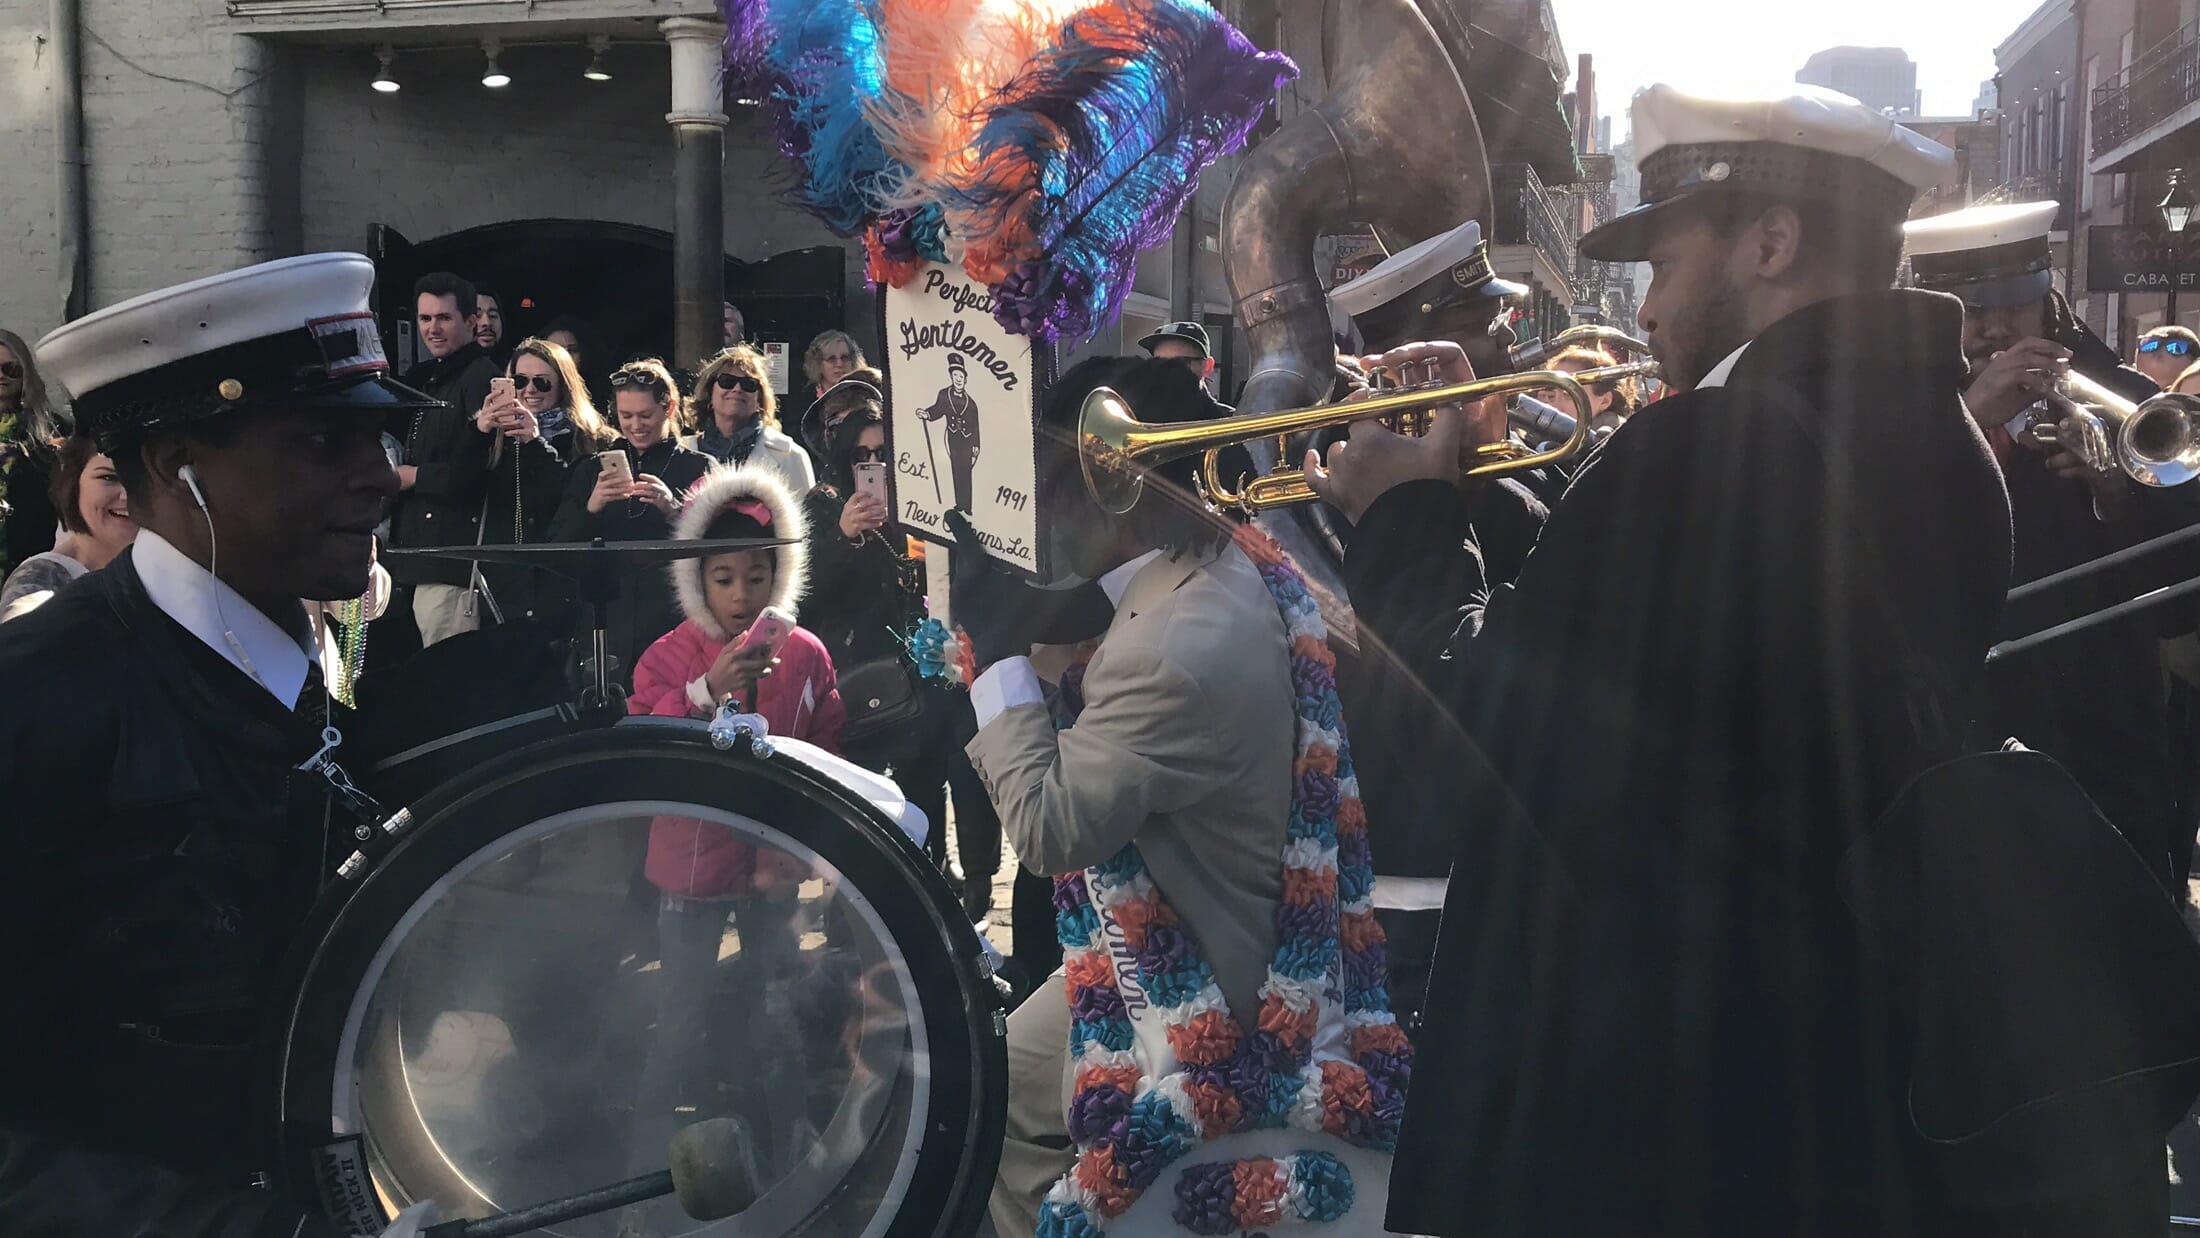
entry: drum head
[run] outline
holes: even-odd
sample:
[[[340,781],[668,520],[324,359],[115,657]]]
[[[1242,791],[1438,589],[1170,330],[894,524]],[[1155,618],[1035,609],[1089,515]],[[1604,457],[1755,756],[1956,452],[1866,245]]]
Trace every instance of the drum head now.
[[[870,807],[793,758],[714,750],[700,728],[642,723],[548,741],[494,760],[415,804],[413,830],[340,905],[325,906],[295,971],[297,999],[284,1025],[279,1085],[286,1187],[301,1198],[319,1198],[338,1224],[371,1233],[407,1204],[433,1199],[443,1219],[488,1217],[664,1170],[675,1132],[711,1118],[738,1124],[737,1160],[757,1199],[736,1217],[697,1222],[669,1198],[539,1230],[579,1238],[685,1234],[897,1238],[968,1234],[982,1213],[997,1159],[1006,1086],[998,1006],[969,925],[918,849]]]

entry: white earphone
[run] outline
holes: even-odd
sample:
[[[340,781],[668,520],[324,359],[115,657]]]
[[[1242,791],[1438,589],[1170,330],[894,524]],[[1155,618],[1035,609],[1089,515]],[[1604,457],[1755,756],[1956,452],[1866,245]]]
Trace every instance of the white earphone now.
[[[185,484],[193,496],[207,524],[210,561],[208,573],[218,578],[218,545],[207,504],[194,467],[188,463],[179,469],[178,476]],[[257,682],[265,686],[265,681],[241,642],[230,627],[223,609],[220,591],[216,589],[212,595],[218,621],[222,623],[224,639],[242,669]]]
[[[179,471],[178,477],[187,485],[202,513],[206,511],[207,504],[199,483],[194,466],[186,463]]]

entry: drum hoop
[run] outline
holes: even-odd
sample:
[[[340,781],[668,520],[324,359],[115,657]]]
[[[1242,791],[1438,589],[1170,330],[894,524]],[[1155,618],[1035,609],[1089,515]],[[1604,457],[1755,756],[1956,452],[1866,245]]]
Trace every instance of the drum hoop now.
[[[966,999],[921,1003],[929,1044],[930,1129],[920,1144],[909,1194],[888,1231],[889,1238],[962,1233],[983,1214],[1005,1120],[1006,1064],[1003,1017],[978,950],[955,948],[968,929],[954,896],[910,841],[873,806],[799,760],[713,750],[701,724],[614,726],[540,740],[422,795],[412,812],[418,825],[356,886],[331,892],[310,918],[286,972],[285,996],[270,1027],[273,1068],[265,1074],[271,1109],[279,1115],[279,1180],[302,1199],[315,1198],[316,1153],[340,1139],[327,1119],[338,1060],[332,1037],[324,1050],[297,1039],[308,1027],[342,1026],[364,971],[403,915],[459,860],[552,813],[529,805],[561,794],[573,779],[606,762],[630,771],[638,760],[661,760],[658,795],[678,799],[680,786],[723,782],[729,769],[763,777],[766,797],[789,796],[868,827],[831,841],[770,823],[834,865],[851,885],[882,886],[894,878],[921,898],[871,901],[897,942],[924,926],[940,949],[902,950],[916,983],[930,985],[951,974]],[[567,794],[565,805],[599,806],[614,796],[578,800]],[[434,876],[423,883],[415,868],[441,860]],[[948,1138],[959,1124],[965,1136]]]

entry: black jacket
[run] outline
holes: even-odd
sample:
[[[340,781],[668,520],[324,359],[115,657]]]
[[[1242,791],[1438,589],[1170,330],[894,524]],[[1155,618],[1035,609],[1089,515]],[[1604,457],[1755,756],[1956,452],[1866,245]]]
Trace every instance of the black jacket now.
[[[447,357],[422,362],[404,374],[403,383],[445,403],[445,407],[417,411],[403,429],[404,449],[402,462],[418,469],[415,484],[397,503],[392,532],[393,546],[413,548],[473,545],[477,540],[492,436],[479,431],[474,421],[499,371],[484,349],[470,342]],[[408,563],[392,572],[405,583],[464,584],[469,579],[469,565],[457,561]]]
[[[1990,743],[2008,735],[2060,760],[2167,884],[2179,835],[2190,836],[2178,823],[2167,721],[2167,701],[2157,641],[2156,615],[2144,613],[2069,635],[1990,665],[1978,739]],[[2052,476],[2041,453],[2018,447],[2003,464],[2015,525],[2015,584],[2031,581],[2122,548],[2161,530],[2143,509],[2111,523],[2097,519],[2090,490],[2083,482]],[[2038,596],[2012,607],[1999,636],[2017,636],[2174,582],[2157,577],[2165,560],[2158,556]],[[2152,508],[2168,497],[2142,492],[2134,501]]]
[[[1961,304],[1944,295],[1892,291],[1818,302],[1771,326],[1753,342],[1725,387],[1676,396],[1640,412],[1576,475],[1514,586],[1479,611],[1456,596],[1427,604],[1423,583],[1459,575],[1462,499],[1440,482],[1399,488],[1369,510],[1345,566],[1359,618],[1430,681],[1484,759],[1454,785],[1463,842],[1456,858],[1390,1193],[1390,1229],[1434,1235],[1946,1232],[1905,1117],[1902,1068],[1908,1024],[1888,1003],[1900,980],[1871,956],[1834,886],[1835,863],[1915,771],[1953,748],[1935,714],[1969,698],[2008,587],[2009,513],[1995,464],[1962,404]]]
[[[50,495],[50,469],[54,462],[51,452],[32,451],[23,443],[0,444],[0,463],[13,456],[12,466],[0,475],[0,498],[14,510],[6,519],[5,545],[0,545],[0,576],[37,554],[53,549],[58,516]]]
[[[608,542],[668,539],[672,527],[665,516],[646,503],[632,499],[611,503],[600,513],[589,513],[586,505],[601,471],[600,456],[584,456],[569,468],[564,498],[548,532],[550,542],[586,542],[600,538]],[[640,653],[679,623],[679,614],[663,569],[652,566],[626,574],[619,600],[605,617],[608,645],[621,666],[614,679],[631,684],[632,669]],[[635,476],[652,475],[665,482],[679,501],[712,465],[710,458],[667,438],[636,457],[627,449]]]
[[[912,583],[921,591],[921,566],[900,553],[904,534],[891,524],[853,544],[840,532],[839,519],[846,502],[833,487],[820,485],[804,499],[809,523],[809,586],[801,605],[801,622],[825,644],[840,672],[865,661],[900,655],[905,639],[921,616],[921,592],[912,592]]]
[[[522,444],[505,438],[493,449],[486,494],[486,524],[482,539],[485,544],[535,544],[550,541],[550,529],[563,503],[569,473],[575,462],[599,450],[576,429],[569,428],[563,433]],[[521,566],[485,564],[485,578],[507,622],[534,618],[556,629],[570,624],[571,591],[561,579]]]
[[[0,1233],[291,1234],[302,1210],[268,1193],[228,1194],[272,1163],[273,1105],[257,1086],[271,1067],[256,1036],[280,1000],[278,972],[332,861],[321,783],[293,768],[318,748],[316,723],[288,710],[152,604],[127,553],[30,615],[0,628],[0,985],[10,1008],[0,1030],[0,1170]],[[80,1223],[48,1230],[35,1222],[58,1215]]]

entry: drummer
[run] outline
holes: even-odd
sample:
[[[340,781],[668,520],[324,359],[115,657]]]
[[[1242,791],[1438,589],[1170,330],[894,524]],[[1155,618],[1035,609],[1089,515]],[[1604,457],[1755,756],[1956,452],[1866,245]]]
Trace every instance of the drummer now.
[[[0,1033],[0,1232],[155,1233],[180,1236],[336,1234],[298,1201],[246,1188],[270,1163],[276,1114],[247,1103],[266,1065],[251,1049],[262,1013],[276,1005],[279,962],[349,840],[322,773],[301,769],[322,747],[327,704],[305,600],[356,599],[368,582],[375,526],[399,483],[378,441],[383,426],[430,401],[393,381],[367,301],[375,270],[364,256],[320,253],[256,266],[137,297],[56,330],[36,348],[41,367],[75,394],[78,423],[114,461],[141,531],[132,549],[0,633],[0,915],[0,986],[11,1006]]]

